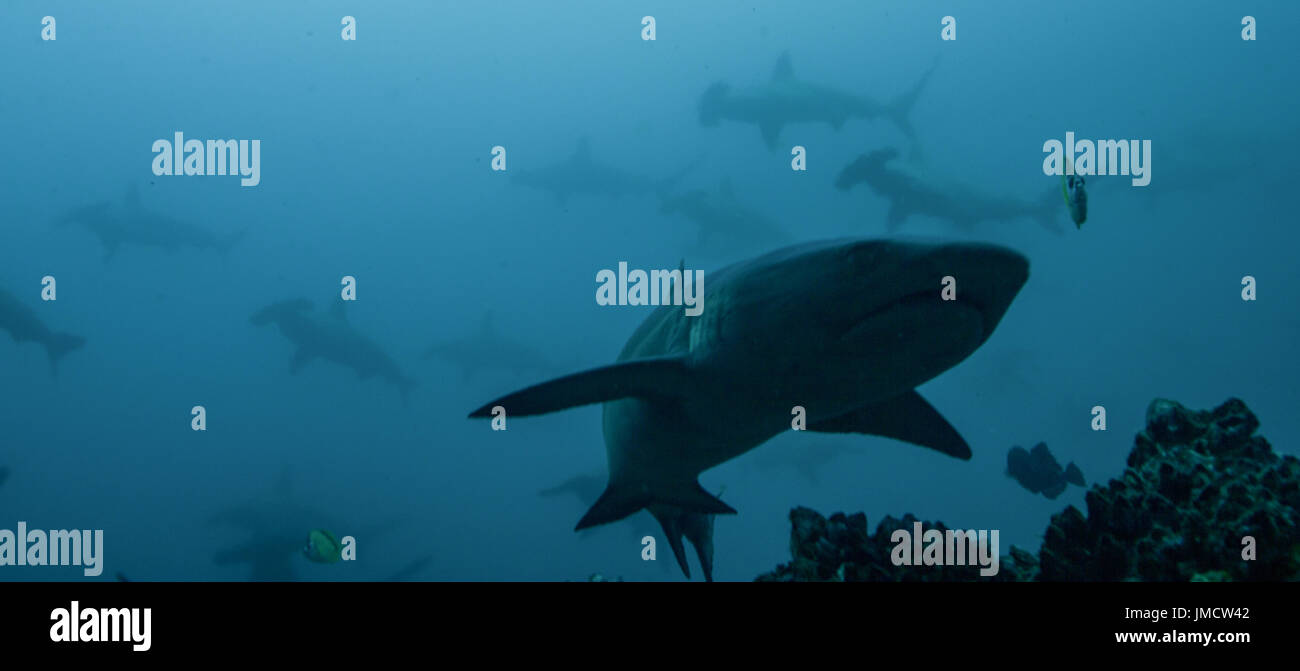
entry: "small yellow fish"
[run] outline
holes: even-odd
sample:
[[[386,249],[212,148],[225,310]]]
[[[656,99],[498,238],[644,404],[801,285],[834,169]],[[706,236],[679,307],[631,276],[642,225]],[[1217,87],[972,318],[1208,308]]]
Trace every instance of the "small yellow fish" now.
[[[1062,180],[1063,195],[1072,219],[1076,224],[1076,228],[1080,228],[1086,219],[1087,213],[1087,196],[1083,177],[1076,175],[1071,175],[1067,177],[1063,175]]]
[[[302,551],[309,560],[319,563],[334,563],[340,560],[342,548],[339,542],[331,532],[323,529],[315,529],[309,532],[307,542]]]

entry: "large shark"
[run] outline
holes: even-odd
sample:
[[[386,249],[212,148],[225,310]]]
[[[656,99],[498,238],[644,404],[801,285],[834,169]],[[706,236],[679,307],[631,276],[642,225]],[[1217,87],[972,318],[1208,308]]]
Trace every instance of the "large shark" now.
[[[212,232],[187,221],[146,209],[141,206],[138,189],[131,184],[121,205],[105,202],[98,202],[72,210],[55,220],[59,225],[80,224],[99,238],[105,250],[105,257],[112,257],[120,246],[128,244],[159,248],[169,252],[183,248],[212,249],[225,254],[244,236],[245,230],[224,234]]]
[[[576,194],[594,195],[617,198],[621,197],[661,193],[670,188],[699,163],[699,158],[676,174],[664,179],[658,180],[627,172],[612,165],[599,162],[592,157],[589,140],[585,136],[579,140],[575,153],[562,162],[529,170],[511,171],[511,182],[551,192],[562,206],[566,205],[570,197]]]
[[[68,353],[81,347],[85,342],[83,337],[76,335],[54,331],[42,322],[34,310],[3,289],[0,289],[0,329],[8,331],[14,341],[19,343],[30,341],[40,343],[45,347],[52,370],[56,370],[58,362]]]
[[[794,74],[789,53],[784,51],[778,59],[769,81],[763,84],[735,91],[727,83],[715,82],[704,93],[699,106],[699,118],[702,125],[712,127],[725,120],[757,124],[767,148],[774,149],[783,126],[792,123],[827,123],[838,131],[848,119],[872,119],[883,117],[890,119],[915,146],[916,137],[910,118],[911,112],[934,68],[930,68],[912,88],[891,102],[884,103],[829,87],[800,80]]]
[[[477,370],[504,370],[518,375],[529,372],[552,375],[558,368],[540,351],[502,334],[494,326],[491,313],[485,313],[476,333],[432,345],[425,350],[424,358],[436,358],[446,363],[461,368],[463,381],[468,381]]]
[[[896,231],[908,217],[914,214],[927,215],[949,221],[966,231],[983,221],[1006,221],[1026,217],[1032,218],[1049,231],[1060,233],[1059,219],[1065,210],[1060,185],[1053,183],[1036,202],[1026,201],[1012,197],[989,194],[963,183],[948,180],[923,172],[913,165],[893,162],[899,157],[898,149],[885,148],[860,156],[842,170],[835,183],[838,189],[847,190],[860,183],[868,184],[874,192],[891,201],[886,220],[887,231]]]
[[[962,459],[972,456],[966,441],[915,389],[963,360],[988,339],[1028,277],[1028,260],[1016,251],[988,244],[866,239],[845,239],[793,245],[712,273],[700,316],[686,316],[681,306],[657,307],[632,335],[615,364],[545,382],[494,400],[469,414],[474,418],[489,418],[497,405],[516,418],[603,402],[603,426],[610,476],[605,491],[576,526],[578,530],[619,520],[645,508],[669,518],[681,513],[718,514],[736,511],[698,485],[699,473],[747,452],[790,427],[795,405],[804,408],[807,431],[884,435]],[[958,278],[957,300],[943,300],[940,294],[945,276]]]
[[[662,199],[660,211],[664,214],[680,214],[698,226],[698,251],[711,254],[724,250],[750,250],[756,248],[768,249],[791,242],[791,236],[776,223],[761,213],[742,204],[736,197],[729,179],[723,178],[716,193],[698,188],[683,194]]]
[[[351,326],[345,314],[342,301],[334,303],[331,314],[315,313],[311,301],[304,299],[292,299],[275,303],[255,313],[249,320],[254,325],[276,324],[282,334],[297,347],[290,364],[290,374],[296,374],[307,363],[316,358],[331,361],[354,370],[362,380],[377,376],[396,385],[405,403],[416,382],[402,372],[394,360],[374,342]]]

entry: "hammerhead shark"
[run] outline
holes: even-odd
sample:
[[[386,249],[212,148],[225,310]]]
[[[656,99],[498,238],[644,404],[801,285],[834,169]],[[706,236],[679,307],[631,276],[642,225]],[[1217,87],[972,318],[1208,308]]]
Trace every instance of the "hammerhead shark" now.
[[[330,314],[321,314],[314,311],[311,301],[304,299],[292,299],[275,303],[255,313],[250,319],[251,324],[258,326],[274,323],[279,327],[281,333],[296,346],[289,370],[292,375],[298,373],[305,364],[316,358],[331,361],[354,370],[361,380],[376,376],[396,385],[405,403],[416,383],[415,380],[403,374],[396,362],[373,341],[352,327],[348,321],[341,300],[334,303]]]
[[[617,521],[645,508],[662,519],[688,514],[729,514],[736,510],[699,486],[698,474],[751,450],[791,426],[793,408],[802,406],[808,431],[878,435],[912,443],[960,459],[970,459],[971,449],[955,428],[914,389],[964,360],[988,339],[1028,277],[1028,259],[1004,246],[965,242],[943,243],[855,238],[807,243],[787,247],[712,273],[699,316],[688,316],[680,306],[664,305],[655,309],[632,335],[615,364],[551,380],[496,399],[469,413],[471,418],[489,418],[497,405],[517,419],[602,402],[609,480],[603,494],[576,525],[577,530]],[[943,300],[941,290],[948,275],[958,279],[956,300]]]
[[[776,223],[761,213],[742,204],[736,197],[729,179],[723,178],[716,193],[699,188],[674,197],[665,197],[662,201],[660,210],[661,214],[680,214],[697,225],[700,252],[710,253],[722,249],[736,249],[747,250],[755,248],[768,249],[791,242],[791,236]]]
[[[894,232],[913,214],[927,215],[947,220],[967,231],[983,221],[1006,221],[1026,217],[1032,218],[1052,233],[1063,232],[1058,222],[1065,207],[1059,185],[1049,185],[1037,202],[1030,202],[1011,197],[987,194],[967,184],[949,181],[923,172],[910,165],[892,163],[900,156],[897,149],[885,148],[860,156],[842,170],[835,183],[838,189],[847,190],[860,183],[868,184],[874,192],[891,201],[886,220],[887,231]]]
[[[657,180],[628,172],[609,164],[602,163],[593,158],[588,138],[584,137],[579,140],[576,151],[565,161],[555,164],[517,172],[512,171],[511,183],[542,189],[552,193],[561,206],[565,206],[571,196],[577,194],[593,195],[616,198],[661,193],[666,191],[699,164],[700,158],[694,161],[676,174],[664,179]]]
[[[556,372],[557,368],[542,352],[502,334],[494,326],[491,312],[485,313],[476,333],[432,345],[424,351],[424,359],[436,358],[462,369],[462,381],[468,381],[476,371],[492,369],[503,370],[518,374],[529,372],[548,374]]]
[[[703,95],[699,107],[699,118],[702,125],[712,127],[725,120],[756,124],[768,149],[774,149],[783,126],[792,123],[827,123],[838,131],[848,119],[889,118],[915,146],[915,132],[910,120],[911,111],[933,71],[933,65],[913,87],[891,102],[884,103],[826,86],[803,81],[795,77],[789,52],[782,52],[768,82],[746,89],[733,91],[732,87],[722,82],[713,83]]]
[[[0,289],[0,329],[8,331],[14,341],[19,343],[30,341],[39,343],[45,347],[52,371],[57,371],[57,363],[68,353],[81,347],[85,341],[81,336],[54,331],[42,322],[34,310],[3,289]]]
[[[80,224],[99,238],[105,250],[105,258],[111,258],[121,246],[127,244],[159,248],[169,252],[183,248],[212,249],[225,255],[247,232],[242,230],[227,234],[217,234],[186,221],[146,209],[141,205],[138,189],[133,183],[129,188],[122,204],[117,206],[105,200],[75,209],[55,220],[59,225]]]

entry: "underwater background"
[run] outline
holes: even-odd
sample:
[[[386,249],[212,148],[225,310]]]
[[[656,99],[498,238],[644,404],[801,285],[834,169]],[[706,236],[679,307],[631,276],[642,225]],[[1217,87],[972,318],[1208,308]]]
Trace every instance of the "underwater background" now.
[[[1278,453],[1296,455],[1300,324],[1294,179],[1299,6],[1289,2],[1069,3],[699,2],[286,3],[16,2],[0,7],[0,114],[7,140],[0,168],[0,284],[53,328],[86,338],[53,368],[39,343],[0,340],[0,528],[104,529],[104,579],[159,580],[581,580],[594,573],[634,580],[682,580],[657,523],[647,512],[579,534],[572,529],[589,504],[576,493],[540,494],[579,475],[602,481],[606,462],[598,405],[510,422],[506,432],[465,416],[486,401],[540,381],[612,362],[651,308],[597,306],[595,273],[613,267],[715,269],[791,242],[848,236],[904,235],[1005,244],[1030,258],[1030,278],[987,344],[920,390],[973,447],[970,462],[876,436],[786,433],[700,477],[740,513],[716,518],[714,577],[747,581],[789,558],[791,507],[944,520],[951,528],[1000,529],[1002,547],[1038,548],[1050,515],[1085,498],[1077,486],[1050,501],[1005,476],[1007,450],[1044,441],[1062,463],[1075,462],[1091,484],[1119,476],[1151,399],[1165,396],[1197,409],[1243,398]],[[892,146],[930,172],[1028,201],[1059,183],[1042,171],[1044,141],[1077,137],[1151,139],[1151,185],[1090,183],[1088,221],[1072,226],[1063,204],[1054,230],[1025,217],[964,227],[921,215],[887,231],[888,200],[867,188],[834,189],[835,176],[860,154]],[[886,118],[786,125],[772,150],[752,123],[701,124],[701,96],[717,81],[740,87],[766,82],[784,53],[798,78],[885,102],[902,94],[933,69],[910,114],[913,139]],[[289,373],[293,346],[273,328],[251,324],[250,315],[273,302],[304,297],[321,309],[338,300],[342,276],[358,280],[346,321],[381,347],[416,384],[405,401],[397,385],[321,360]],[[125,244],[112,251],[87,227],[59,224],[71,210],[137,198],[144,208],[237,241],[224,250]],[[180,130],[188,138],[261,139],[261,184],[242,188],[236,176],[154,176],[152,144]],[[699,225],[665,204],[686,191],[728,191],[783,244],[736,233],[702,246]],[[513,177],[560,164],[581,152],[654,187],[556,196]],[[314,527],[357,538],[356,562],[310,563],[299,550]],[[83,580],[81,567],[2,567],[0,580]],[[642,536],[660,537],[657,561],[642,561]],[[791,146],[807,147],[807,171],[791,171]],[[1258,19],[1258,40],[1240,38],[1244,12]],[[356,16],[356,41],[340,40],[341,16]],[[44,276],[57,277],[58,300],[40,300]],[[57,41],[39,38],[44,15],[57,18]],[[206,431],[190,430],[194,405],[207,408]],[[507,148],[508,170],[492,171],[493,146]],[[1242,277],[1257,278],[1258,300],[1242,300]],[[1093,431],[1091,408],[1106,407],[1107,430]],[[940,39],[947,14],[957,18],[957,40]],[[642,40],[642,16],[655,17],[656,40]]]

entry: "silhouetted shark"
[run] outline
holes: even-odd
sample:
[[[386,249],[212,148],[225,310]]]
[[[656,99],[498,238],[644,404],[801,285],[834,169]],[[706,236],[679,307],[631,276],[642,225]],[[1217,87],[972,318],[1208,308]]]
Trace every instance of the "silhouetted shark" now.
[[[85,340],[81,336],[54,331],[44,324],[33,309],[24,304],[15,296],[0,288],[0,329],[7,331],[15,342],[19,343],[31,341],[39,343],[45,347],[52,371],[57,370],[57,364],[66,354],[84,345]]]
[[[614,166],[597,162],[592,156],[588,139],[584,137],[579,140],[575,153],[563,162],[537,168],[511,172],[511,183],[542,189],[551,192],[563,207],[573,194],[582,194],[615,197],[661,193],[670,188],[698,164],[698,159],[676,174],[666,179],[656,180],[624,171]]]
[[[122,204],[117,207],[108,202],[100,202],[74,209],[55,221],[59,224],[80,224],[97,236],[105,249],[105,257],[112,257],[121,245],[129,244],[160,248],[169,252],[182,248],[213,249],[223,254],[229,251],[245,234],[245,230],[224,234],[211,232],[187,221],[145,209],[141,206],[138,189],[131,184]]]
[[[699,252],[715,253],[721,250],[746,250],[760,248],[766,249],[790,243],[792,237],[776,223],[761,213],[742,205],[735,196],[729,179],[724,178],[716,192],[697,189],[675,196],[663,198],[660,210],[662,214],[680,214],[698,225]]]
[[[559,369],[539,351],[519,341],[506,337],[494,327],[491,313],[485,313],[477,333],[430,346],[424,353],[424,358],[435,358],[462,369],[462,381],[468,381],[478,370],[504,370],[518,375],[529,371],[549,375]]]
[[[1028,277],[1028,259],[1012,250],[988,244],[848,239],[809,243],[786,248],[712,273],[700,316],[688,317],[680,305],[656,308],[630,338],[616,364],[559,378],[495,399],[469,414],[475,418],[489,418],[498,404],[512,417],[536,415],[601,402],[610,477],[605,492],[576,526],[579,530],[620,520],[644,508],[704,514],[735,513],[733,509],[698,485],[699,473],[747,452],[790,427],[791,408],[805,407],[808,431],[883,435],[968,460],[971,449],[952,426],[914,389],[963,360],[987,340]],[[941,299],[942,277],[962,277],[963,291],[952,302]]]
[[[305,299],[292,299],[273,304],[255,313],[249,322],[258,326],[275,323],[286,338],[297,347],[290,364],[290,373],[295,374],[312,359],[319,358],[334,362],[354,370],[362,381],[377,376],[396,385],[405,402],[416,382],[402,373],[395,361],[370,339],[356,330],[348,323],[341,300],[333,304],[331,314],[327,315],[314,312],[312,303]]]
[[[932,66],[911,89],[890,103],[881,103],[864,96],[847,93],[828,86],[817,85],[797,79],[793,70],[789,53],[784,51],[778,59],[769,81],[747,89],[733,91],[729,85],[719,82],[710,86],[702,97],[699,108],[700,122],[707,127],[716,126],[722,120],[757,124],[767,148],[774,149],[783,126],[792,123],[827,123],[838,131],[848,119],[888,118],[916,145],[915,133],[910,120],[911,110],[933,71]]]
[[[1058,223],[1065,206],[1059,185],[1055,183],[1045,188],[1044,195],[1036,202],[1027,202],[1014,198],[987,194],[969,185],[950,181],[921,172],[916,167],[890,163],[899,157],[897,149],[889,148],[874,151],[860,157],[842,170],[835,184],[838,189],[847,190],[860,183],[867,183],[874,192],[890,201],[890,208],[886,218],[887,231],[896,231],[911,214],[927,215],[947,220],[968,231],[982,221],[1005,221],[1025,217],[1031,217],[1054,234],[1063,231]]]

